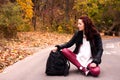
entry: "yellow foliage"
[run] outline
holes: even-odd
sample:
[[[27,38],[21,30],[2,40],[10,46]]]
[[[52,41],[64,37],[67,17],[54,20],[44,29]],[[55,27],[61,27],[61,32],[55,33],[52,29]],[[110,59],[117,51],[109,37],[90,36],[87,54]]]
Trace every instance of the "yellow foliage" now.
[[[23,10],[25,18],[26,19],[31,19],[33,16],[33,2],[30,0],[16,0],[19,5],[20,5],[22,10]]]
[[[58,27],[58,31],[59,33],[63,33],[63,29],[62,26],[59,25]]]

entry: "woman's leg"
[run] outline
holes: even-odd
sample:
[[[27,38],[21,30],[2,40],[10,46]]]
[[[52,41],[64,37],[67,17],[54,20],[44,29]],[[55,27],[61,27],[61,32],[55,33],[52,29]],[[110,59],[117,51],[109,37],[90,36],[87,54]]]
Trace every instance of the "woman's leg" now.
[[[88,66],[88,68],[92,76],[99,76],[100,72],[100,67],[99,66],[95,67],[90,67],[91,62]]]
[[[80,70],[84,72],[86,76],[89,72],[85,67],[84,67],[80,64],[76,58],[76,56],[73,52],[66,48],[65,48],[61,50],[63,51],[62,52],[65,57],[73,64]]]
[[[63,49],[62,50],[62,54],[73,64],[78,68],[81,66],[77,59],[76,60],[76,56],[73,52],[66,48],[65,48]]]

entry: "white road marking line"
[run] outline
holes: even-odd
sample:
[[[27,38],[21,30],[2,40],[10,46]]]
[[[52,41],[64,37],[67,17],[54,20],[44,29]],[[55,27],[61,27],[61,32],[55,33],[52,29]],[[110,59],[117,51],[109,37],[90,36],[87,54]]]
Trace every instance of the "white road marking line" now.
[[[107,51],[104,51],[103,54],[109,54],[110,56],[111,53]]]
[[[105,48],[115,48],[115,45],[113,43],[109,43],[105,45]]]

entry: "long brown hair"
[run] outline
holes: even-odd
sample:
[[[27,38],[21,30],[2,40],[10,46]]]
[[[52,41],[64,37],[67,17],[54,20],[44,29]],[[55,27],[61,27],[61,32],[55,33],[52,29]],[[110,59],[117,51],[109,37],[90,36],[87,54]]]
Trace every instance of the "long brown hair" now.
[[[94,36],[94,35],[98,35],[99,33],[95,27],[95,26],[92,21],[88,16],[82,16],[78,19],[82,19],[83,22],[85,26],[84,25],[85,29],[85,34],[87,38],[87,40],[92,40]]]

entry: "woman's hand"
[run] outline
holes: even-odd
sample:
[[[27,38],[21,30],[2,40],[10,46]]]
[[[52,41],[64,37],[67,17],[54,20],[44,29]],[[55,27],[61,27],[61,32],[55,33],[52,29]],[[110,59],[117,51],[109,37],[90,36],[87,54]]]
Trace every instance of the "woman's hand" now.
[[[51,50],[54,52],[56,52],[58,48],[56,47],[55,47]]]
[[[92,63],[91,62],[90,67],[96,67],[98,66],[94,63]]]

